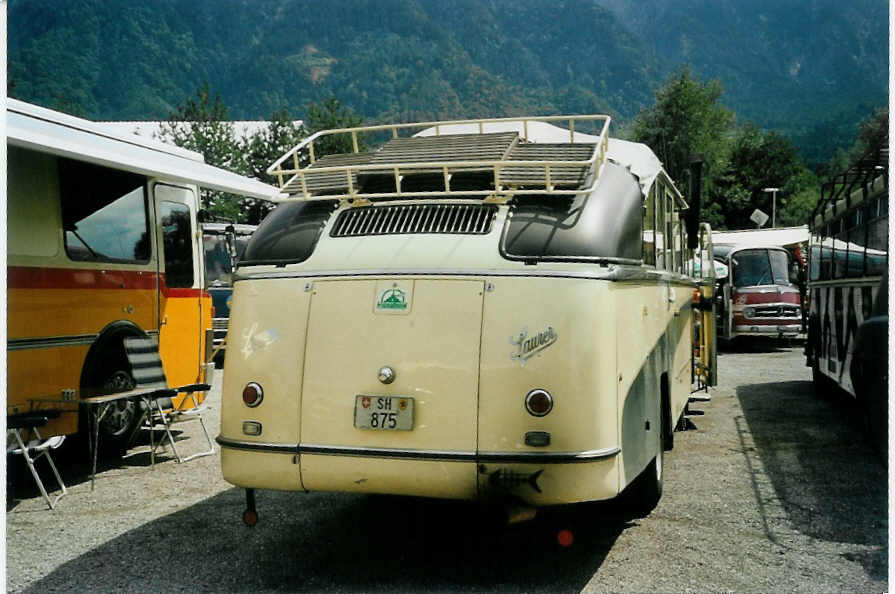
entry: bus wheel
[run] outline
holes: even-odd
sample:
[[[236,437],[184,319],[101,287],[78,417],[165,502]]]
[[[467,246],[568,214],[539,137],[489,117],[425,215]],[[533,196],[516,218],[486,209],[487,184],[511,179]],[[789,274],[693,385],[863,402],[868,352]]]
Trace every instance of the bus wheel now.
[[[100,424],[100,429],[103,433],[103,439],[117,440],[129,435],[139,415],[138,405],[135,401],[125,400],[116,402],[106,414]],[[119,369],[111,374],[103,384],[103,392],[108,393],[114,393],[126,391],[135,388],[135,383],[130,374],[126,371]]]
[[[128,400],[121,400],[112,405],[100,422],[99,430],[100,434],[99,441],[100,453],[105,456],[121,456],[126,450],[135,431],[142,418],[142,413],[139,402]],[[116,393],[126,391],[134,388],[136,384],[123,359],[115,364],[108,367],[112,371],[107,371],[101,379],[94,383],[105,393]]]
[[[663,480],[663,448],[660,440],[657,454],[638,477],[632,482],[623,494],[625,509],[635,517],[645,517],[650,514],[657,505],[661,497]]]
[[[853,364],[852,373],[856,398],[856,404],[862,427],[871,446],[880,457],[884,465],[888,467],[888,400],[884,391],[879,395],[880,390],[872,391],[867,389],[862,380],[856,379],[861,377],[860,367]]]
[[[832,396],[834,391],[834,382],[819,369],[819,363],[815,360],[812,365],[812,382],[815,395],[821,398],[828,398]]]

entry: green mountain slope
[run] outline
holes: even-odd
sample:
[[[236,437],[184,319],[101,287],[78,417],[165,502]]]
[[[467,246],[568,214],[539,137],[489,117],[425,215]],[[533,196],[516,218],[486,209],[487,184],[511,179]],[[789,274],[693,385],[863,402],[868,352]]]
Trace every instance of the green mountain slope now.
[[[887,100],[887,8],[884,0],[858,0],[843,5],[831,0],[569,0],[407,0],[154,0],[150,3],[134,0],[10,0],[8,8],[8,56],[14,96],[50,107],[64,106],[96,119],[162,119],[206,80],[223,99],[235,118],[260,118],[283,106],[300,115],[308,103],[334,95],[369,120],[419,120],[536,113],[608,112],[624,123],[652,101],[652,94],[671,70],[688,61],[698,76],[720,78],[726,91],[724,101],[744,119],[784,132],[809,152],[832,153],[838,136]]]
[[[540,1],[518,2],[509,14],[470,1],[447,13],[442,2],[337,0],[324,3],[261,0],[252,2],[159,0],[150,6],[133,0],[111,3],[95,0],[10,4],[9,57],[16,95],[43,104],[66,102],[80,107],[87,116],[107,118],[154,118],[163,117],[201,82],[207,79],[238,117],[260,117],[283,105],[301,110],[308,102],[335,95],[367,117],[408,119],[483,116],[526,112],[607,111],[629,115],[649,100],[649,80],[642,72],[641,51],[632,37],[616,35],[615,18],[602,8],[573,1],[556,9],[548,27],[544,26]],[[598,42],[609,37],[622,39],[623,44]],[[500,53],[488,52],[488,42],[500,48]]]
[[[702,78],[720,78],[725,90],[725,101],[743,119],[790,136],[808,160],[825,160],[830,152],[829,145],[842,136],[846,145],[855,136],[857,123],[888,102],[888,3],[883,0],[713,0],[597,0],[645,39],[653,39],[655,51],[664,58],[660,67],[666,72],[687,61]]]

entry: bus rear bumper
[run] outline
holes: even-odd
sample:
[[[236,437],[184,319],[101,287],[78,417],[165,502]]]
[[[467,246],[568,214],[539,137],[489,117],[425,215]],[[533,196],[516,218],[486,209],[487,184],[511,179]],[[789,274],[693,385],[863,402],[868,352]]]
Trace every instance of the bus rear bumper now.
[[[506,461],[501,460],[502,453],[472,453],[468,454],[437,452],[441,459],[375,454],[311,453],[298,445],[255,447],[218,437],[222,452],[222,470],[225,480],[239,487],[267,489],[370,493],[470,500],[512,498],[534,506],[563,504],[608,499],[617,496],[619,491],[618,448],[551,455],[529,462],[518,462],[508,455]]]

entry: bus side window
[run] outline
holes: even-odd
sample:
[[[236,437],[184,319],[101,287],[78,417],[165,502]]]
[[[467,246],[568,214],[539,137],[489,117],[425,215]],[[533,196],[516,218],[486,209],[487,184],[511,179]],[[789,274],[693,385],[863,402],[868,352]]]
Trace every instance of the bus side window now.
[[[674,202],[671,193],[666,191],[665,194],[665,234],[666,240],[665,244],[666,256],[666,270],[673,271],[676,269],[675,224],[675,217]]]
[[[824,245],[821,249],[820,280],[832,280],[832,243],[829,245]]]
[[[656,261],[655,213],[655,184],[651,189],[645,200],[643,219],[643,258],[644,264],[651,265],[655,265]]]
[[[816,236],[812,238],[812,245],[810,245],[808,261],[809,267],[809,280],[813,281],[820,280],[821,276],[821,247],[819,244],[820,238]]]
[[[227,249],[225,236],[216,234],[206,234],[203,238],[203,246],[205,262],[205,282],[206,286],[232,286],[232,270],[230,254]]]
[[[676,254],[675,259],[677,272],[684,274],[690,273],[686,268],[686,237],[684,219],[680,210],[676,208],[675,213],[676,226],[675,241],[675,248]]]
[[[60,207],[58,201],[58,179],[56,157],[8,145],[7,164],[7,249],[9,255],[52,257],[59,252]]]
[[[866,238],[866,225],[863,225],[863,208],[857,208],[848,213],[846,220],[848,248],[848,260],[846,273],[848,277],[860,277],[864,275],[864,266]]]
[[[76,261],[132,262],[148,262],[150,255],[145,177],[134,174],[69,159],[59,159],[59,173],[65,248],[69,258]]]
[[[665,227],[665,190],[664,185],[661,181],[657,180],[655,187],[656,188],[655,197],[656,216],[655,223],[655,237],[656,267],[659,269],[667,268],[667,259],[666,240],[664,231]]]
[[[165,282],[168,287],[192,287],[194,282],[193,255],[190,215],[189,207],[184,204],[164,201],[161,206],[161,210],[165,269]]]
[[[867,275],[877,275],[884,274],[887,268],[888,226],[888,196],[884,194],[872,202],[871,217],[867,217],[867,229],[868,227],[866,257],[867,261],[866,268]]]
[[[834,221],[830,224],[830,233],[833,240],[833,274],[832,278],[845,278],[845,271],[848,260],[848,235],[845,231],[845,219],[841,218]]]

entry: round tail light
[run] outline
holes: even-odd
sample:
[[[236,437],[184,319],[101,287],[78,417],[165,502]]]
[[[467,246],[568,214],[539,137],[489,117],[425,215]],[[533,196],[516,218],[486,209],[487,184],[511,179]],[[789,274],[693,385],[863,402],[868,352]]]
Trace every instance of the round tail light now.
[[[542,417],[548,414],[553,409],[553,398],[546,390],[540,389],[536,389],[529,392],[525,398],[525,406],[527,411],[532,415],[538,417]]]
[[[263,389],[258,383],[250,382],[244,388],[242,394],[242,398],[247,407],[256,407],[263,401]]]

